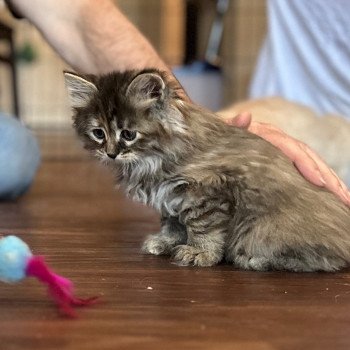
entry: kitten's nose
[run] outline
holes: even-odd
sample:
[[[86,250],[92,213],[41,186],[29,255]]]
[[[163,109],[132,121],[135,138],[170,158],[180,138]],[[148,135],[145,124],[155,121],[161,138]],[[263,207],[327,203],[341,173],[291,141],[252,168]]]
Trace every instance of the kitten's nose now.
[[[108,157],[112,158],[110,159],[115,159],[117,155],[116,153],[107,153]]]

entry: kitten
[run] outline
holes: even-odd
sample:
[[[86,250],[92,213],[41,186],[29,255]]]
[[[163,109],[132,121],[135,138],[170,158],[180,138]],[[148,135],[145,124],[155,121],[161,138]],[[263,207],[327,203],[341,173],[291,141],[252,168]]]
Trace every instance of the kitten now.
[[[160,71],[150,70],[113,73],[101,77],[89,76],[84,77],[65,72],[66,83],[74,113],[74,127],[88,150],[115,170],[118,182],[132,199],[154,207],[162,216],[160,233],[148,237],[143,246],[143,252],[154,254],[171,254],[180,265],[212,266],[224,259],[239,268],[258,270],[323,271],[334,271],[348,265],[350,261],[350,210],[332,194],[307,182],[280,151],[264,140],[244,130],[227,125],[214,114],[184,100],[179,93],[179,85]]]

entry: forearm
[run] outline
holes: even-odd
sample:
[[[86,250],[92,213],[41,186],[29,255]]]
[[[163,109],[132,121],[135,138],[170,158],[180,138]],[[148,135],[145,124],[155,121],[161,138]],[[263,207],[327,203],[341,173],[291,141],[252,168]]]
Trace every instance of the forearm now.
[[[114,70],[138,69],[149,67],[170,71],[147,40],[128,20],[116,7],[110,0],[30,0],[12,0],[12,3],[20,13],[36,26],[51,45],[70,65],[79,71],[85,73],[101,74]]]

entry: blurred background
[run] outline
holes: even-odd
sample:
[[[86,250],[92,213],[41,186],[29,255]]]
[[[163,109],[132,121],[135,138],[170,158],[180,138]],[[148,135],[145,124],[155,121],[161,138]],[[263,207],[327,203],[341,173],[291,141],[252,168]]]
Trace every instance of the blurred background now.
[[[166,62],[173,68],[175,73],[194,100],[216,111],[228,103],[246,98],[250,79],[265,32],[265,0],[117,0],[117,4],[126,15],[151,42]],[[4,3],[0,0],[0,17],[1,27],[0,54],[2,58],[0,63],[0,108],[3,113],[19,114],[20,119],[40,135],[44,156],[74,155],[74,151],[67,148],[64,131],[71,129],[71,113],[69,109],[63,78],[62,71],[69,68],[55,53],[42,38],[35,28],[25,20],[16,20],[8,11]],[[45,147],[45,143],[51,143],[50,147]]]

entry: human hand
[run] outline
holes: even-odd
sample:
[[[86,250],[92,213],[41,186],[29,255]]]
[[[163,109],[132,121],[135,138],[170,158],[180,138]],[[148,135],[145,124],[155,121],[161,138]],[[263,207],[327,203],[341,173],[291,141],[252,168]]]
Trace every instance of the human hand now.
[[[350,207],[350,193],[346,186],[339,178],[332,169],[328,167],[322,159],[304,143],[288,135],[273,125],[269,124],[252,121],[252,117],[250,113],[244,112],[231,119],[226,120],[227,123],[241,128],[245,128],[251,132],[261,137],[278,148],[290,159],[291,159],[295,166],[304,177],[306,179],[317,186],[324,187],[339,197],[346,205]]]

